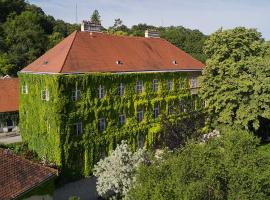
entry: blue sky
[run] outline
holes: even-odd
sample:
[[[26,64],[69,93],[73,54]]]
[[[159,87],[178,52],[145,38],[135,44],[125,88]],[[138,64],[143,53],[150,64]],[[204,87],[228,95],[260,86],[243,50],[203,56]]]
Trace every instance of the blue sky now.
[[[75,6],[77,2],[78,18],[78,22],[89,18],[94,9],[98,9],[102,18],[102,24],[106,27],[113,25],[114,19],[117,18],[121,18],[125,25],[129,26],[140,23],[145,23],[159,26],[182,25],[185,27],[193,29],[198,29],[206,34],[210,34],[221,27],[226,28],[231,28],[237,26],[242,26],[256,28],[261,32],[264,38],[270,41],[270,0],[29,0],[29,2],[40,6],[46,13],[55,17],[55,18],[74,23],[76,21]]]

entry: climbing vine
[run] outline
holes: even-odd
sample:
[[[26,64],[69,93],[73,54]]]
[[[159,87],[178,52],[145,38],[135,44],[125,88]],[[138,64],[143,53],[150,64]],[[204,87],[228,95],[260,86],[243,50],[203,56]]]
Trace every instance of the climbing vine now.
[[[68,75],[58,74],[53,75],[20,73],[20,86],[27,85],[29,93],[20,95],[21,100],[20,109],[20,128],[23,139],[28,142],[29,148],[35,150],[40,157],[44,157],[62,168],[62,170],[70,175],[91,175],[94,164],[102,157],[111,152],[122,139],[127,140],[133,151],[139,146],[151,147],[160,128],[160,121],[162,113],[167,115],[171,106],[185,102],[185,109],[193,109],[198,111],[201,107],[201,102],[196,95],[191,95],[190,91],[189,82],[190,74],[186,72],[165,72],[163,73],[99,73]],[[106,122],[106,128],[103,132],[98,129],[98,118],[105,118]],[[143,92],[137,95],[135,91],[137,81],[143,81]],[[178,117],[185,116],[188,112],[175,112],[170,114],[172,120]],[[75,123],[82,123],[82,134],[77,135],[74,126]],[[47,90],[49,94],[49,101],[42,100],[41,95],[41,90]],[[105,96],[99,100],[99,91],[98,89],[100,85],[105,87]],[[137,110],[143,110],[143,120],[140,122],[137,121]],[[119,117],[120,113],[126,116],[125,124],[121,126]],[[158,79],[158,91],[153,91],[153,79]],[[121,83],[125,86],[124,95],[120,96],[118,92]],[[77,89],[80,91],[80,98],[76,100],[71,99]],[[159,107],[159,118],[154,118],[154,107]],[[173,81],[173,87],[169,90],[168,83],[169,79]]]

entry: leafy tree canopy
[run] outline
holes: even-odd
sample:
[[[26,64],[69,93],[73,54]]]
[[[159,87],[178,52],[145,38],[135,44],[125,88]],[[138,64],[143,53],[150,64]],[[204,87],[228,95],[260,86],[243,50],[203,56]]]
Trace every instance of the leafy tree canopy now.
[[[270,167],[269,169],[270,159],[269,154],[258,149],[259,139],[248,132],[238,129],[225,128],[222,132],[223,136],[214,138],[205,143],[196,142],[192,141],[187,143],[187,145],[178,152],[161,159],[154,161],[149,165],[144,165],[140,168],[136,177],[136,181],[135,185],[130,191],[128,195],[128,199],[154,200],[179,199],[190,199],[194,200],[213,199],[256,199],[261,200],[270,198]]]
[[[98,10],[94,10],[91,16],[91,22],[97,24],[101,24],[101,17]]]
[[[204,69],[202,78],[200,95],[207,103],[207,109],[209,116],[210,123],[215,125],[220,124],[239,125],[243,128],[260,132],[267,132],[270,116],[270,103],[269,105],[270,93],[269,85],[270,83],[270,66],[266,64],[263,57],[266,51],[265,45],[260,33],[253,29],[248,29],[241,27],[229,30],[225,30],[220,29],[216,33],[212,34],[205,44],[205,55],[209,58],[206,63],[207,67]]]

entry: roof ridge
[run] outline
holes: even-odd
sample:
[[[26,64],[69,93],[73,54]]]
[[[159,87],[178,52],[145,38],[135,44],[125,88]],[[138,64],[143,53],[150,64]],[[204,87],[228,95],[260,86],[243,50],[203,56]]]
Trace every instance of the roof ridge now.
[[[59,72],[60,73],[61,73],[66,62],[68,56],[70,52],[74,42],[78,32],[77,30],[72,33],[75,33],[70,46],[67,53],[63,63]]]

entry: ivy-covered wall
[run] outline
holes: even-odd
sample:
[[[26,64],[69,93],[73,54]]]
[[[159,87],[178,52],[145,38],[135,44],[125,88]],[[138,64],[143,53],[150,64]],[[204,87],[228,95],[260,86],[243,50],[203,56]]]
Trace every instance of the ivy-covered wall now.
[[[158,73],[121,73],[117,74],[105,73],[99,73],[68,75],[59,75],[29,74],[23,73],[19,74],[21,87],[27,85],[29,93],[20,95],[20,128],[23,139],[29,144],[29,147],[37,152],[39,156],[44,157],[62,168],[64,172],[68,172],[72,175],[76,175],[80,174],[87,175],[91,174],[94,164],[102,157],[115,148],[121,140],[126,139],[134,150],[143,142],[145,147],[150,147],[153,143],[160,126],[160,118],[154,118],[154,107],[159,106],[159,117],[163,114],[168,114],[170,105],[179,104],[184,102],[185,109],[201,109],[201,103],[195,94],[191,96],[189,82],[191,76],[198,76],[198,73],[176,72],[160,72]],[[83,128],[83,133],[77,137],[73,124],[78,122],[82,122]],[[106,129],[102,132],[98,130],[98,118],[106,118]],[[135,91],[137,81],[143,81],[143,92],[137,95]],[[99,85],[105,86],[105,95],[102,99],[98,99]],[[45,89],[49,90],[49,101],[42,100],[41,91]],[[80,90],[81,98],[75,101],[71,99],[75,89]],[[144,116],[143,121],[137,122],[137,109],[144,111]],[[126,121],[124,125],[120,125],[119,114],[126,114]],[[118,93],[120,83],[124,84],[124,95],[120,96]],[[153,91],[153,80],[158,79],[158,92]],[[186,115],[186,112],[171,113],[173,120],[175,115],[180,117]],[[170,92],[168,88],[168,80],[173,80],[173,86]]]

